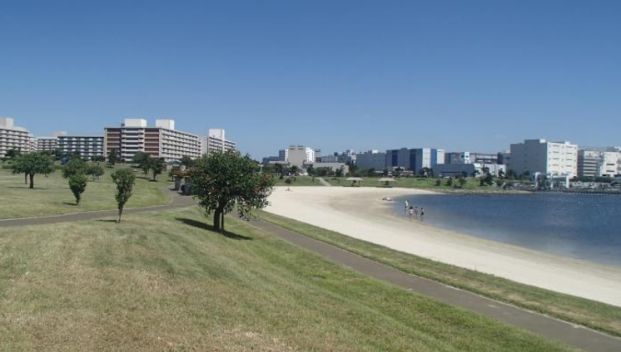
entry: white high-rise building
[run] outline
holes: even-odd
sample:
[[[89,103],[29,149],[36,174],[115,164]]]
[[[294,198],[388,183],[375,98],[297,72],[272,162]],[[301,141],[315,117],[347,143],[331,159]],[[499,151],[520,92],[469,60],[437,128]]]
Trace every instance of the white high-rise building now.
[[[285,161],[289,162],[290,165],[299,167],[300,168],[304,166],[304,164],[315,163],[315,150],[311,148],[299,145],[300,146],[290,146],[287,150],[286,156],[287,158]]]
[[[188,156],[192,158],[196,158],[200,156],[201,147],[200,138],[192,133],[184,132],[176,130],[174,120],[166,119],[160,119],[156,120],[155,127],[148,127],[146,119],[125,119],[121,127],[111,127],[105,128],[104,139],[105,151],[106,157],[110,152],[115,152],[122,160],[130,161],[137,152],[144,152],[149,154],[153,157],[163,157],[167,162],[180,160],[184,156]]]
[[[27,129],[20,127],[14,125],[14,118],[0,117],[0,158],[5,157],[7,151],[12,150],[17,150],[23,153],[32,151],[36,149],[36,144],[34,139]]]
[[[225,129],[208,129],[208,136],[201,137],[201,154],[209,154],[215,152],[226,152],[232,150],[236,150],[236,143],[225,138]]]
[[[519,175],[523,174],[527,172],[532,175],[538,172],[546,175],[555,176],[567,176],[572,177],[578,175],[578,146],[567,141],[561,142],[549,142],[544,139],[532,139],[523,141],[523,143],[511,144],[511,159],[508,168]]]

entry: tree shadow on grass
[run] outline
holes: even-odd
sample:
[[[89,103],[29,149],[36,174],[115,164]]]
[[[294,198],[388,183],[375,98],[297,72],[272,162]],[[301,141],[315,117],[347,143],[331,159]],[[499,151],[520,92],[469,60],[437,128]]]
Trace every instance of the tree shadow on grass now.
[[[95,221],[99,222],[112,223],[117,223],[117,220],[109,219],[99,219]]]
[[[75,206],[76,206],[79,205],[74,202],[63,202],[64,205]]]
[[[186,218],[175,218],[175,220],[179,221],[187,225],[211,231],[222,235],[228,238],[238,240],[253,240],[253,238],[246,236],[237,234],[226,230],[222,233],[216,231],[212,225],[192,219]]]

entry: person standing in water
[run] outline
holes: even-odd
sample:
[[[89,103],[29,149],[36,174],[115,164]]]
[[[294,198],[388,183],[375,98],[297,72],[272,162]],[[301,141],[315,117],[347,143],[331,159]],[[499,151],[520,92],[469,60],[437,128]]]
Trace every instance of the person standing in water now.
[[[424,214],[424,209],[422,206],[420,209],[420,218],[422,222]]]
[[[405,200],[405,214],[407,217],[409,209],[409,204],[408,200]]]

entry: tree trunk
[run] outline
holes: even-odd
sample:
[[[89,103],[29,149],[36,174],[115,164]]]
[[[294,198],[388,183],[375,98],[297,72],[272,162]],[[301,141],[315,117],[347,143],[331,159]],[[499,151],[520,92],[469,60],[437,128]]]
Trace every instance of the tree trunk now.
[[[28,173],[24,173],[24,183],[27,184],[28,184]]]
[[[123,210],[123,207],[119,207],[118,210],[118,218],[117,223],[120,223],[121,221],[122,214]]]
[[[34,174],[29,174],[30,183],[29,187],[30,189],[34,188]]]
[[[221,215],[221,223],[220,221],[221,230],[220,232],[224,233],[225,229],[224,231],[224,212],[222,212]]]
[[[220,232],[221,232],[221,215],[222,211],[220,209],[216,209],[214,213],[213,224],[214,230]]]

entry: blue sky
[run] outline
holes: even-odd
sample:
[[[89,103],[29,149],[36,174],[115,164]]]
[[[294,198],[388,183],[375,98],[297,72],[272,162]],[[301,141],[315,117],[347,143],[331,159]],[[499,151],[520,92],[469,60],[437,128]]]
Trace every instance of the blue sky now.
[[[621,1],[217,1],[52,1],[0,0],[0,116],[10,116],[39,136],[61,129],[74,133],[101,133],[104,126],[117,126],[125,117],[168,117],[176,119],[177,128],[201,134],[211,127],[226,127],[228,136],[238,142],[242,150],[259,158],[290,144],[306,144],[329,152],[346,149],[434,146],[450,150],[499,151],[524,138],[568,139],[583,145],[621,145]]]

